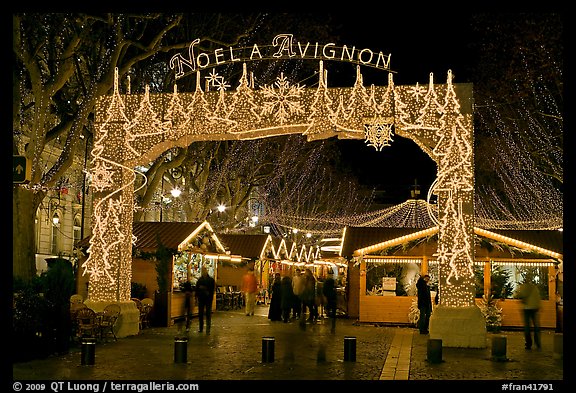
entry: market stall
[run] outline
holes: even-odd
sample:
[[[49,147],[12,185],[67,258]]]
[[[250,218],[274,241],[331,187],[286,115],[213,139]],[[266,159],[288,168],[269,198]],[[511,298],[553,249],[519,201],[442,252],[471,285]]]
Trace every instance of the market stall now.
[[[416,281],[420,274],[428,273],[431,277],[431,286],[433,297],[438,289],[438,265],[435,255],[437,246],[436,227],[421,229],[399,228],[349,227],[345,230],[342,253],[348,260],[355,273],[350,275],[358,282],[350,285],[358,289],[355,293],[351,292],[350,302],[358,302],[350,309],[357,310],[357,316],[361,322],[412,323],[416,306]],[[476,241],[474,271],[476,279],[476,303],[483,311],[490,307],[498,313],[500,326],[517,327],[523,326],[520,300],[515,298],[515,290],[528,276],[535,277],[543,299],[540,317],[542,328],[556,328],[557,293],[557,269],[562,260],[562,233],[557,231],[517,231],[507,230],[489,231],[475,227]]]

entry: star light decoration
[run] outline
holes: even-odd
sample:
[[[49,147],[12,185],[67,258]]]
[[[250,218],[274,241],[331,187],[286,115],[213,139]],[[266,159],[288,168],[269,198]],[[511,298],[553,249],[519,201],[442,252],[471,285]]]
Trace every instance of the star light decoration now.
[[[438,163],[438,178],[433,191],[438,197],[438,220],[440,228],[438,258],[446,275],[443,283],[451,288],[443,292],[448,305],[468,305],[472,295],[468,293],[473,281],[470,272],[473,251],[470,246],[472,235],[473,196],[472,127],[471,115],[462,116],[452,81],[450,71],[447,85],[434,85],[432,75],[426,94],[421,87],[394,86],[392,73],[388,73],[388,86],[365,88],[359,65],[353,88],[328,88],[328,73],[320,60],[318,88],[291,85],[282,72],[272,86],[265,85],[254,89],[254,77],[249,77],[245,64],[236,90],[227,91],[228,84],[214,71],[206,79],[205,92],[202,88],[200,70],[196,74],[196,90],[192,93],[178,93],[175,87],[173,93],[151,95],[148,88],[141,94],[120,95],[117,73],[113,95],[102,98],[97,106],[95,143],[92,155],[92,173],[94,193],[94,214],[90,256],[83,266],[85,273],[90,272],[89,297],[95,300],[128,300],[130,296],[131,260],[131,237],[119,235],[131,233],[134,204],[135,167],[150,162],[172,146],[186,146],[195,141],[227,139],[251,139],[296,133],[304,134],[309,141],[336,136],[345,139],[363,139],[379,150],[391,143],[393,133],[412,139]],[[369,126],[367,133],[365,127],[367,118]],[[444,93],[444,102],[438,97]]]

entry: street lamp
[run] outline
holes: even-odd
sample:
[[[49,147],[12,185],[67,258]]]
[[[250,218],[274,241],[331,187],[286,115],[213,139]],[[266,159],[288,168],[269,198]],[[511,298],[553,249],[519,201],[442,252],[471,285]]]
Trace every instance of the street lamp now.
[[[160,222],[163,222],[163,214],[164,204],[169,205],[172,201],[172,199],[164,195],[161,195],[160,214]],[[170,191],[170,195],[175,198],[178,198],[181,194],[181,190],[177,188],[175,188]]]

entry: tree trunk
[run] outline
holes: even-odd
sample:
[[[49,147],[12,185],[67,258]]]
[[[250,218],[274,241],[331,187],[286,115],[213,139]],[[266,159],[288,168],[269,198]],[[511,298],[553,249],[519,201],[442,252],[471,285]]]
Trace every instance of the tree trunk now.
[[[13,186],[13,193],[13,277],[29,281],[36,275],[36,268],[35,253],[36,249],[35,238],[35,213],[33,192],[17,186]]]

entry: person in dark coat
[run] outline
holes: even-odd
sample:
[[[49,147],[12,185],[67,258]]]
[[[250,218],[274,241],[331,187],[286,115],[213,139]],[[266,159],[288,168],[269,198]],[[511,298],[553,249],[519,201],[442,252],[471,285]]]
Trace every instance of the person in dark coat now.
[[[335,280],[329,275],[324,282],[322,288],[323,295],[325,300],[325,306],[326,312],[331,321],[331,333],[335,333],[336,321],[337,298],[337,294],[335,284]]]
[[[210,334],[212,305],[215,289],[215,279],[209,275],[207,268],[202,266],[201,275],[196,284],[196,295],[198,302],[199,333],[203,332],[204,320],[204,315],[206,318],[206,334]]]
[[[269,306],[268,318],[272,321],[282,321],[282,311],[281,306],[282,298],[281,281],[281,277],[280,273],[275,273],[274,280],[272,284],[271,293],[271,298]]]
[[[316,302],[316,284],[317,282],[311,270],[307,268],[304,273],[305,281],[304,290],[302,294],[303,303],[303,307],[301,317],[301,322],[304,322],[305,315],[304,317],[305,310],[308,310],[309,315],[307,321],[310,322],[315,322],[318,317],[318,312]]]
[[[428,334],[429,320],[431,315],[432,309],[432,305],[430,289],[428,285],[430,277],[427,273],[419,278],[416,284],[417,289],[418,307],[420,314],[418,322],[418,326],[420,334]]]
[[[289,275],[285,275],[281,280],[281,301],[282,319],[284,323],[288,323],[292,309],[295,301],[294,298],[295,296],[293,292],[292,284],[292,280]]]

